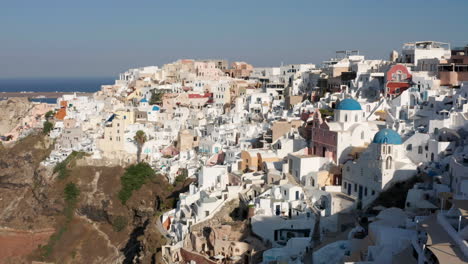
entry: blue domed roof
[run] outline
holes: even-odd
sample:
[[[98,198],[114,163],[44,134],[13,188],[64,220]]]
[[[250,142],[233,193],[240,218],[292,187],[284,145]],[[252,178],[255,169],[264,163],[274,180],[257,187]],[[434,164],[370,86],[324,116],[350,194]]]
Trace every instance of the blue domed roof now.
[[[361,105],[357,101],[353,99],[348,98],[346,99],[345,99],[339,103],[336,109],[339,110],[362,110]]]
[[[374,135],[373,143],[382,144],[391,144],[398,145],[402,144],[402,139],[400,135],[395,131],[391,129],[383,129]]]
[[[144,98],[140,100],[140,102],[145,103],[147,103],[148,102],[146,98]]]
[[[154,111],[158,111],[161,109],[159,107],[155,105],[156,106],[153,106],[152,110]]]

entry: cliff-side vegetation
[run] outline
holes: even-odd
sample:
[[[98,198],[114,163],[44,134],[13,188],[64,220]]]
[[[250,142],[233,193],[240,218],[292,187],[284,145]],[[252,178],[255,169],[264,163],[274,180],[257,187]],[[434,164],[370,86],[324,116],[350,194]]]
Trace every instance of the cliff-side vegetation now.
[[[79,152],[73,151],[66,159],[59,163],[55,166],[53,171],[54,173],[58,173],[58,178],[60,179],[64,179],[68,177],[70,173],[70,172],[69,168],[75,165],[75,161],[85,156],[87,154],[84,152]]]
[[[142,185],[146,183],[149,179],[153,178],[155,174],[154,170],[146,163],[137,163],[139,164],[132,165],[127,168],[125,172],[121,177],[121,185],[122,187],[118,194],[120,200],[124,205],[131,197],[133,191],[140,189]]]
[[[70,223],[73,218],[77,203],[78,197],[80,192],[77,186],[73,183],[68,183],[65,187],[63,191],[63,197],[65,201],[65,206],[63,212],[65,216],[65,220],[62,224],[57,230],[50,238],[48,243],[40,248],[41,255],[43,259],[49,258],[55,245],[61,238],[66,232],[69,228]]]

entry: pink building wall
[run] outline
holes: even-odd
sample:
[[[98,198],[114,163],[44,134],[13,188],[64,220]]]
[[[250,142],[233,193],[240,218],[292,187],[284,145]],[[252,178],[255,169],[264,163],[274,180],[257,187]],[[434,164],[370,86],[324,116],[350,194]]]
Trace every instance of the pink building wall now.
[[[216,69],[216,64],[213,62],[195,62],[194,64],[196,73],[198,77],[203,77],[209,79],[216,80],[225,74],[221,70],[217,68]]]
[[[314,115],[311,128],[311,146],[309,152],[312,156],[313,155],[324,157],[328,157],[332,158],[336,162],[337,160],[337,133],[334,131],[330,131],[329,127],[326,122],[322,120],[321,115],[318,110]]]

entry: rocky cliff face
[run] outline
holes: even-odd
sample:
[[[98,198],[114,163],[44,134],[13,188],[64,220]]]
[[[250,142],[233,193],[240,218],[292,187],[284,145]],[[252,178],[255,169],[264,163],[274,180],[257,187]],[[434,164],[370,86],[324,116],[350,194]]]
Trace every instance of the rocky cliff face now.
[[[39,224],[40,215],[47,215],[39,209],[43,206],[38,206],[43,198],[37,191],[37,183],[45,183],[49,181],[48,177],[50,173],[48,169],[39,166],[40,162],[50,154],[52,143],[48,138],[45,138],[41,135],[34,135],[20,141],[12,147],[0,150],[0,187],[1,191],[0,204],[0,225],[15,228],[20,228],[29,227],[32,223],[34,218],[37,228],[48,225]],[[25,210],[16,210],[23,205],[24,209]],[[28,206],[24,205],[27,200]],[[33,199],[26,199],[25,198],[29,197]]]
[[[34,105],[30,102],[29,102],[27,98],[19,97],[17,98],[13,98],[6,100],[0,101],[0,108],[2,111],[2,115],[0,115],[0,135],[3,135],[9,132],[17,125],[18,125],[21,120],[30,110]]]
[[[157,215],[162,206],[169,210],[174,204],[173,187],[161,176],[156,177],[134,193],[126,205],[122,205],[117,196],[120,189],[120,178],[126,169],[119,167],[102,167],[88,166],[85,160],[69,167],[70,174],[64,179],[58,179],[52,168],[45,168],[39,164],[50,152],[53,143],[42,135],[33,135],[17,142],[14,146],[0,150],[0,241],[2,241],[2,231],[8,230],[8,239],[23,239],[25,233],[30,234],[24,243],[28,243],[34,235],[41,234],[41,239],[36,239],[29,250],[18,251],[18,243],[13,244],[0,254],[0,263],[29,263],[33,260],[47,261],[57,263],[158,263],[159,252],[164,239],[156,228]],[[64,189],[68,183],[74,183],[80,192],[70,218],[66,217],[67,205],[64,199]]]

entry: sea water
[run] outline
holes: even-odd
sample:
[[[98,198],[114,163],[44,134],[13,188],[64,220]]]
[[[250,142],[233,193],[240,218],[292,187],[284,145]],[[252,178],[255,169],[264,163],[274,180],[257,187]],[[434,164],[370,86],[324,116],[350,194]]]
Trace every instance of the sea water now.
[[[101,85],[110,84],[114,83],[115,78],[111,77],[88,77],[78,78],[9,78],[0,79],[0,92],[95,92],[100,90]]]

